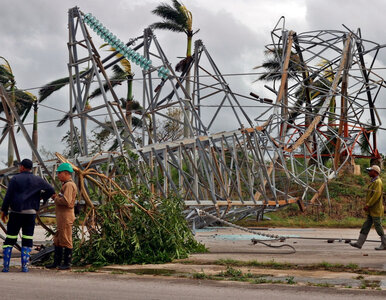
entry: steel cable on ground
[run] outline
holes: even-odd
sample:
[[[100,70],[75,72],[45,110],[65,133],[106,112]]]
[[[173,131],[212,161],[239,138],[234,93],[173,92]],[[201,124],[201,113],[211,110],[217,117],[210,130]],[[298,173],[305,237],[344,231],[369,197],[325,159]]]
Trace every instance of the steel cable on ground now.
[[[196,209],[198,216],[200,216],[204,215],[213,218],[213,219],[231,227],[250,233],[260,235],[266,237],[271,238],[270,242],[277,241],[285,241],[287,237],[273,234],[269,234],[256,231],[237,225],[215,216],[204,211],[205,210]],[[274,248],[288,247],[292,249],[292,252],[286,254],[289,254],[296,253],[296,249],[292,246],[288,244],[279,245],[279,246],[270,245],[266,243],[256,239],[251,239],[252,243],[257,244],[255,243],[260,243],[264,245],[269,247]]]

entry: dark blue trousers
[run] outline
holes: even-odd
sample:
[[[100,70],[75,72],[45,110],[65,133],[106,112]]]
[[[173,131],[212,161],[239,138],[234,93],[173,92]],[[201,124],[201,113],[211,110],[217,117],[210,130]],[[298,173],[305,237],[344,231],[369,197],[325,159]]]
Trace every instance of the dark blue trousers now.
[[[33,247],[33,237],[35,225],[36,214],[24,214],[12,212],[9,215],[9,219],[7,225],[7,229],[6,238],[3,245],[3,248],[10,247],[14,246],[17,241],[17,237],[19,233],[20,229],[22,229],[22,247]]]

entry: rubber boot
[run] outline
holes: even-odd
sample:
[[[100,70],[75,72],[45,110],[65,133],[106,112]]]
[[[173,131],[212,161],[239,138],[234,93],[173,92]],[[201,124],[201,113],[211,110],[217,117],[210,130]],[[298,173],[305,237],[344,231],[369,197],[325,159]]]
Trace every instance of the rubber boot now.
[[[363,245],[367,238],[367,235],[361,233],[359,236],[359,237],[356,243],[352,242],[350,244],[351,246],[356,248],[361,249]]]
[[[375,250],[386,250],[386,235],[383,235],[381,238],[381,244],[380,246],[375,248]]]
[[[13,247],[11,246],[3,248],[3,267],[2,272],[9,272],[9,268],[11,256]]]
[[[21,254],[21,264],[22,268],[21,271],[23,272],[27,272],[29,271],[28,266],[29,261],[30,257],[31,248],[29,247],[22,247]]]
[[[71,267],[72,249],[66,248],[64,248],[64,255],[63,264],[57,269],[62,270],[67,270],[71,268]]]
[[[63,248],[61,247],[55,246],[54,257],[54,262],[51,264],[45,266],[46,268],[51,269],[57,268],[61,264],[63,253]]]

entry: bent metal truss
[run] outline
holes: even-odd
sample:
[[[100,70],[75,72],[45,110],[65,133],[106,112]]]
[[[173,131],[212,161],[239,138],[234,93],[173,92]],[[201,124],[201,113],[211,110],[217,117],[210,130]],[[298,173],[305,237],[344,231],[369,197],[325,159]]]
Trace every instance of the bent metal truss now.
[[[194,54],[177,75],[152,30],[148,27],[140,36],[125,42],[116,37],[92,15],[83,13],[77,6],[69,10],[69,59],[68,68],[70,81],[69,104],[69,122],[72,148],[79,151],[78,156],[66,158],[81,170],[92,168],[113,178],[124,189],[130,189],[134,182],[143,184],[154,194],[166,197],[171,193],[176,193],[185,201],[187,219],[197,219],[196,208],[236,219],[268,209],[273,209],[296,202],[302,208],[314,203],[324,190],[328,193],[328,181],[347,169],[355,170],[354,157],[364,156],[358,149],[367,148],[367,157],[379,159],[376,134],[382,123],[374,102],[384,93],[384,80],[375,71],[377,56],[382,46],[362,38],[360,32],[323,30],[297,34],[284,28],[284,19],[280,20],[271,34],[272,43],[266,47],[278,67],[269,74],[274,80],[266,87],[273,96],[269,99],[234,93],[201,40],[195,42]],[[108,77],[108,70],[125,58],[140,67],[142,84],[141,107],[134,111],[121,107],[115,84]],[[0,94],[7,116],[1,120],[9,123],[16,119],[37,160],[36,165],[40,174],[54,178],[57,164],[66,159],[60,156],[58,161],[43,161],[3,87]],[[90,128],[101,127],[115,135],[118,151],[91,155],[87,138]],[[176,140],[161,140],[159,133],[160,124],[167,120],[184,127],[184,137]],[[94,42],[97,36],[114,48],[114,52],[102,58]],[[91,108],[87,105],[91,90],[100,88],[103,101]],[[135,170],[135,176],[120,176],[119,160]],[[167,113],[168,108],[179,108],[183,121]],[[265,105],[263,110],[250,110],[248,106]],[[226,123],[234,129],[223,131],[217,130]],[[131,120],[134,113],[141,121],[135,126]],[[92,190],[93,183],[84,178],[85,185]],[[12,168],[1,171],[5,176],[11,172]],[[100,166],[110,165],[107,171]]]

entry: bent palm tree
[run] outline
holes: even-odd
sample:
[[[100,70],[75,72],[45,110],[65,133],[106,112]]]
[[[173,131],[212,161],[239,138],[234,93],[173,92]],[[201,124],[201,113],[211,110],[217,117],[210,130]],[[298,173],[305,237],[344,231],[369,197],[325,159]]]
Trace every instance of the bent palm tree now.
[[[167,30],[175,32],[180,32],[185,33],[187,37],[187,41],[186,58],[179,62],[176,67],[176,70],[180,72],[186,72],[186,76],[185,87],[187,93],[190,98],[190,69],[192,61],[192,36],[199,31],[193,32],[192,25],[192,15],[190,11],[183,5],[176,0],[172,0],[173,7],[168,4],[163,3],[156,7],[152,12],[154,14],[162,18],[164,22],[157,22],[152,24],[150,28],[158,29]],[[190,110],[186,110],[187,114],[184,118],[184,137],[189,137],[189,122],[190,117],[188,112]]]

